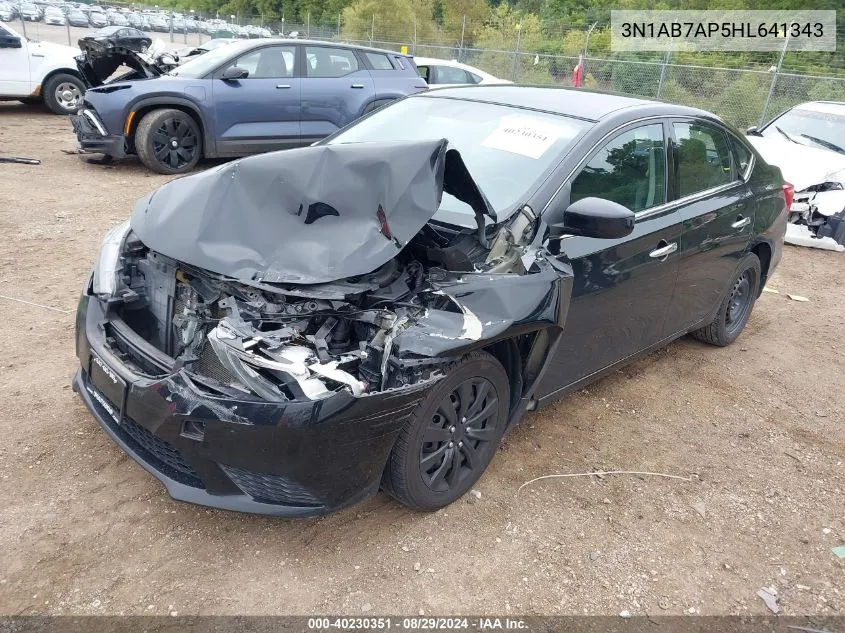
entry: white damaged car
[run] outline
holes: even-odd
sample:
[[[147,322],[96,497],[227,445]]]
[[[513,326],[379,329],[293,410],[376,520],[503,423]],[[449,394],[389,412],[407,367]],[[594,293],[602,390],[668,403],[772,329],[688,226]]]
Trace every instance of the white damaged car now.
[[[767,162],[780,168],[785,180],[794,185],[794,198],[790,208],[789,225],[785,239],[786,243],[845,251],[845,103],[821,101],[804,103],[782,113],[763,127],[748,129],[748,140],[760,153]]]

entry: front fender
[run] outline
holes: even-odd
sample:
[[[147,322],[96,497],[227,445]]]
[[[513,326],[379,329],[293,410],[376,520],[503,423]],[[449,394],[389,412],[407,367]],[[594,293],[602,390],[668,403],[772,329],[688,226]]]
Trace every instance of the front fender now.
[[[124,128],[130,116],[135,113],[131,125],[130,134],[134,132],[141,117],[137,113],[145,112],[155,108],[174,107],[190,111],[199,120],[203,138],[203,153],[205,157],[216,157],[216,143],[209,119],[204,115],[202,106],[192,99],[182,94],[164,93],[151,96],[140,96],[128,102],[124,108],[122,119]]]

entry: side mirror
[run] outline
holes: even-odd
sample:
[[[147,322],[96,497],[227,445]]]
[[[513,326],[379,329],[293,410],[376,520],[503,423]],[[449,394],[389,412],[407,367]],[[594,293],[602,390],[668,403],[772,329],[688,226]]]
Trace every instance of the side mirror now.
[[[249,75],[249,71],[244,68],[235,66],[231,66],[225,70],[221,76],[222,79],[228,81],[238,80],[247,78]]]
[[[11,36],[6,37],[0,37],[0,48],[21,48],[22,46],[20,38]]]
[[[571,204],[564,210],[548,220],[552,237],[559,237],[565,234],[602,239],[616,239],[626,237],[633,231],[635,224],[635,215],[631,210],[624,206],[609,200],[593,197],[586,197]]]

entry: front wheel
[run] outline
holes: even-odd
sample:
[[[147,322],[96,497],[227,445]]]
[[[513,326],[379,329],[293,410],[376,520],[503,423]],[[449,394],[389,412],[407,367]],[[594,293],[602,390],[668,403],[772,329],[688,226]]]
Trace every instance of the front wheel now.
[[[471,353],[458,362],[417,407],[396,442],[389,457],[382,482],[384,490],[404,504],[418,510],[431,511],[448,505],[466,493],[484,472],[496,451],[508,420],[510,389],[508,377],[502,365],[489,353],[480,351]]]
[[[151,170],[161,174],[172,175],[186,173],[193,169],[201,158],[202,147],[199,127],[192,117],[183,111],[174,109],[161,109],[152,111],[144,116],[138,125],[135,136],[136,151],[142,163]]]
[[[760,289],[761,269],[759,258],[754,253],[747,253],[741,261],[737,271],[731,279],[727,293],[721,304],[714,320],[708,325],[693,332],[693,336],[707,343],[718,346],[726,346],[733,342],[743,330],[749,318]]]

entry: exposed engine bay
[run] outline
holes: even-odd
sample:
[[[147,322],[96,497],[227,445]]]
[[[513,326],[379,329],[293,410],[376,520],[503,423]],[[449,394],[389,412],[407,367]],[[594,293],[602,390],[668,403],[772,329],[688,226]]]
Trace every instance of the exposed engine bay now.
[[[466,277],[475,277],[485,282],[498,277],[504,287],[532,275],[524,268],[523,257],[529,248],[535,226],[533,214],[527,208],[493,236],[491,248],[481,248],[475,230],[428,223],[401,254],[371,273],[327,284],[304,287],[241,283],[186,265],[148,249],[131,233],[123,252],[123,290],[113,309],[133,330],[211,388],[227,395],[253,395],[269,401],[323,399],[344,388],[356,396],[411,384],[434,377],[450,358],[427,354],[441,346],[459,347],[480,340],[488,326],[508,326],[506,315],[486,323],[448,289],[456,284],[465,292],[472,292]],[[396,340],[410,334],[421,340],[400,346]],[[494,304],[489,307],[498,312],[501,306]],[[547,281],[550,275],[537,275]]]

